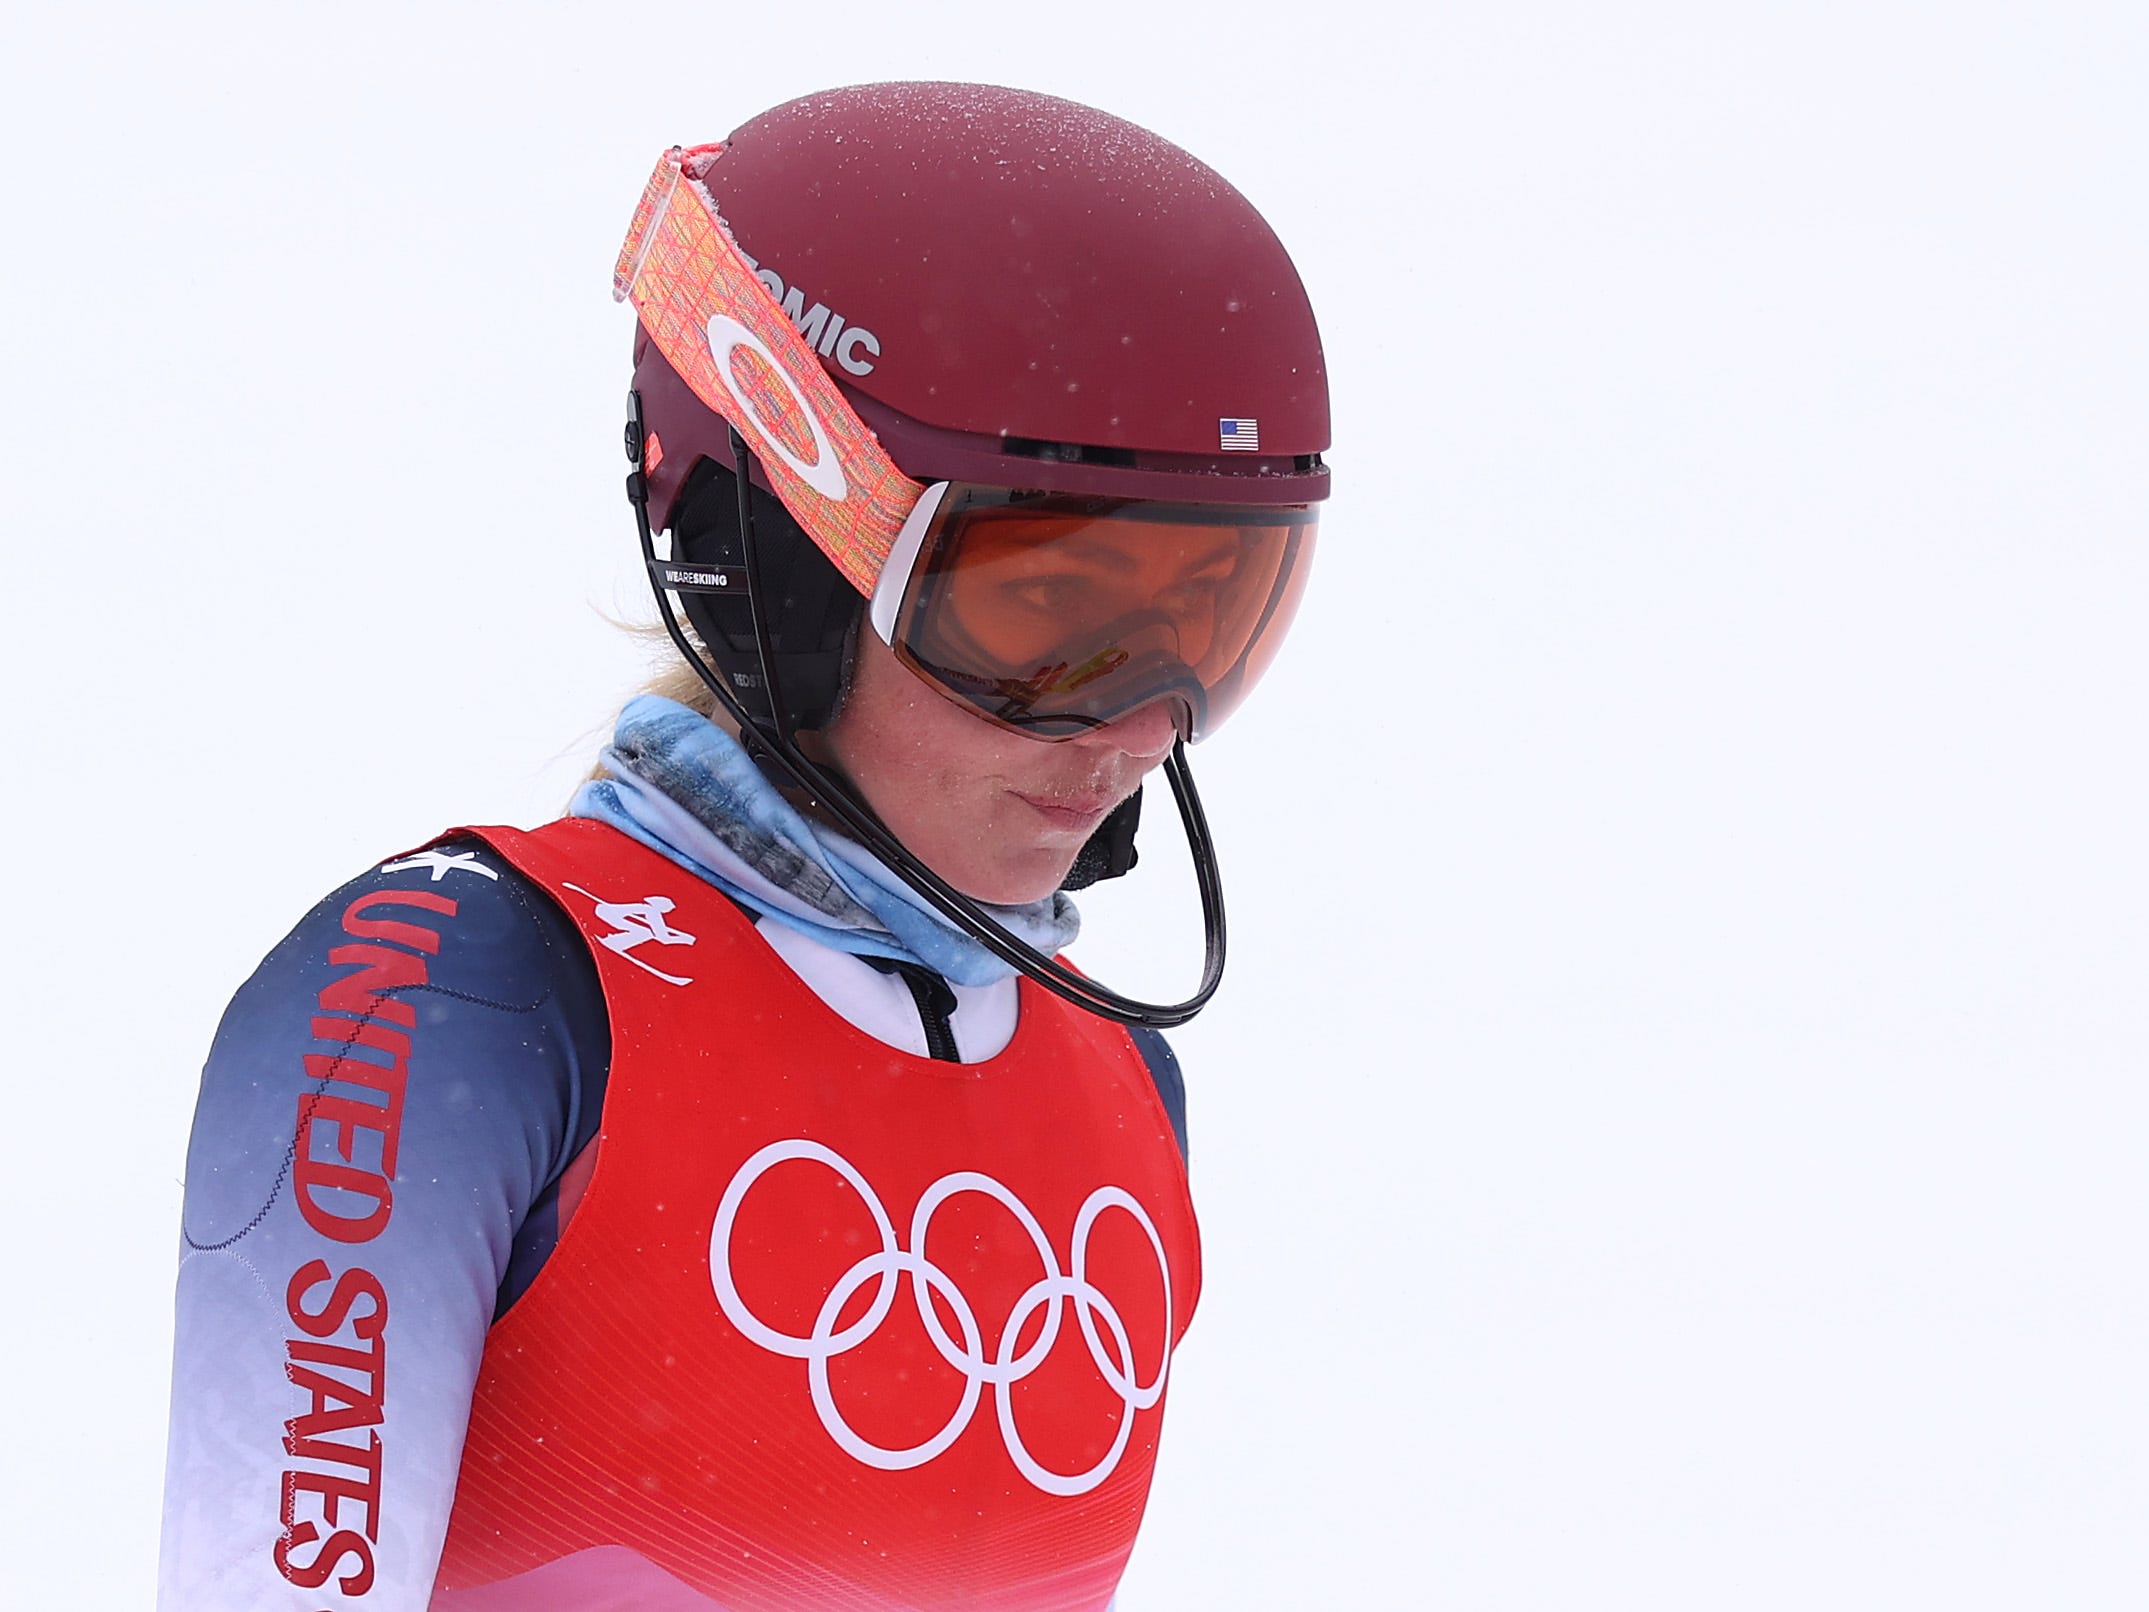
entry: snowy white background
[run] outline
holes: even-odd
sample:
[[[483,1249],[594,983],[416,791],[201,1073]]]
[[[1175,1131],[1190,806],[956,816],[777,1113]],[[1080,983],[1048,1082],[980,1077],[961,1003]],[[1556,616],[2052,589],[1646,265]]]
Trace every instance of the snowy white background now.
[[[0,1603],[137,1609],[151,1587],[179,1177],[195,1072],[226,993],[301,910],[367,861],[451,822],[548,816],[637,666],[599,614],[640,605],[617,438],[630,318],[607,298],[611,255],[654,155],[827,83],[919,75],[1014,81],[1096,103],[1158,129],[1229,173],[1293,247],[1326,330],[1336,401],[1336,489],[1317,586],[1265,697],[1198,756],[1230,874],[1237,952],[1224,997],[1179,1043],[1190,1072],[1210,1286],[1174,1381],[1172,1434],[1124,1608],[2099,1608],[2149,1605],[2149,761],[2145,756],[2149,365],[2149,25],[2139,4],[1183,4],[15,6],[0,51],[7,232],[0,345],[10,1078]],[[1167,983],[1187,969],[1191,921],[1156,888],[1093,902],[1094,966]]]

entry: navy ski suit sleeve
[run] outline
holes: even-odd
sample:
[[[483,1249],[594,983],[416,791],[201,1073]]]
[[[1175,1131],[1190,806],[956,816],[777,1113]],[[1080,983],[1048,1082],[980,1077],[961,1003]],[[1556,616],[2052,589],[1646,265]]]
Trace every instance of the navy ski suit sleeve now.
[[[187,1166],[160,1592],[164,1612],[310,1607],[341,1592],[377,1612],[418,1612],[427,1602],[452,1500],[473,1383],[489,1324],[536,1272],[556,1232],[556,1181],[597,1125],[610,1037],[594,968],[575,930],[550,902],[484,846],[450,844],[368,873],[331,895],[271,952],[228,1007],[204,1071]]]

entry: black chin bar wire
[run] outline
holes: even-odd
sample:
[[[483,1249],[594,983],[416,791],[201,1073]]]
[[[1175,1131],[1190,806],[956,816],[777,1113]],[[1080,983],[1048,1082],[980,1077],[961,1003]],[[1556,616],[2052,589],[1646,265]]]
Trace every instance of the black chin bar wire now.
[[[673,604],[648,517],[648,491],[639,396],[630,392],[627,450],[634,467],[626,481],[645,561],[662,620],[675,646],[731,717],[800,789],[817,801],[936,910],[1006,963],[1079,1008],[1123,1024],[1165,1030],[1188,1023],[1215,994],[1226,962],[1226,932],[1220,873],[1213,841],[1181,740],[1175,743],[1163,766],[1187,837],[1203,912],[1204,964],[1197,990],[1178,1003],[1157,1004],[1129,997],[1091,980],[1019,939],[968,898],[915,859],[864,804],[797,748],[774,672],[775,655],[761,610],[749,488],[753,456],[733,429],[742,546],[757,650],[772,717],[765,730],[686,635]]]

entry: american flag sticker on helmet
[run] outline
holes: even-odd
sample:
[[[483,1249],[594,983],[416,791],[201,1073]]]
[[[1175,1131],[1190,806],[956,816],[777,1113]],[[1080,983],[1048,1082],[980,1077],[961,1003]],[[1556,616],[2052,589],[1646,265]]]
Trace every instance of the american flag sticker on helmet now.
[[[1219,423],[1219,443],[1221,451],[1257,452],[1259,448],[1258,420],[1249,418],[1220,418]]]

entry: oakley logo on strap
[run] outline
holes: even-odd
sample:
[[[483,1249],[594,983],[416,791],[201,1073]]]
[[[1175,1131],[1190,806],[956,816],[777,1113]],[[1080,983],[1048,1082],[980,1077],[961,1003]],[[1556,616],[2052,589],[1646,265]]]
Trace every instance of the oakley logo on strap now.
[[[758,336],[736,319],[720,313],[709,317],[706,334],[719,377],[762,437],[762,449],[778,458],[812,489],[833,502],[842,502],[847,494],[847,482],[831,440],[802,389]],[[735,351],[743,347],[758,358],[765,373],[773,375],[795,405],[796,415],[788,419],[771,419],[760,400],[743,386],[731,360]],[[809,463],[786,440],[801,422],[810,434],[815,456]]]
[[[1113,1471],[1127,1447],[1137,1412],[1156,1405],[1163,1391],[1170,1354],[1170,1271],[1159,1232],[1138,1201],[1120,1187],[1102,1186],[1089,1195],[1074,1218],[1066,1273],[1038,1220],[1013,1192],[988,1175],[967,1170],[941,1176],[918,1199],[905,1248],[877,1194],[857,1169],[834,1150],[808,1139],[791,1139],[764,1146],[741,1166],[722,1198],[711,1237],[709,1269],[724,1314],[744,1337],[767,1351],[806,1362],[812,1403],[829,1438],[859,1462],[886,1472],[921,1467],[948,1449],[968,1427],[987,1387],[992,1388],[1000,1434],[1013,1464],[1035,1488],[1055,1496],[1079,1496],[1095,1488]],[[829,1287],[809,1334],[802,1336],[773,1329],[754,1314],[738,1292],[732,1264],[733,1228],[747,1195],[766,1172],[788,1160],[818,1163],[842,1178],[863,1203],[879,1232],[880,1249],[860,1259]],[[965,1380],[961,1399],[942,1429],[918,1445],[893,1449],[874,1444],[846,1423],[830,1385],[830,1361],[869,1341],[889,1315],[907,1276],[919,1319],[939,1356]],[[1069,1307],[1096,1373],[1125,1406],[1108,1452],[1086,1471],[1063,1473],[1045,1466],[1026,1446],[1015,1421],[1012,1388],[1038,1370],[1058,1343]],[[953,1276],[926,1256],[927,1237],[936,1211],[966,1192],[986,1196],[1015,1215],[1035,1249],[1043,1274],[1023,1292],[990,1338]],[[1099,1218],[1113,1209],[1131,1216],[1146,1236],[1162,1276],[1165,1324],[1162,1348],[1152,1377],[1142,1382],[1128,1328],[1108,1295],[1088,1279],[1088,1242]],[[846,1327],[836,1325],[849,1302],[868,1284],[878,1284],[864,1313]],[[1041,1311],[1043,1321],[1033,1342],[1018,1352],[1018,1340]],[[953,1316],[960,1338],[949,1335],[940,1307]]]

